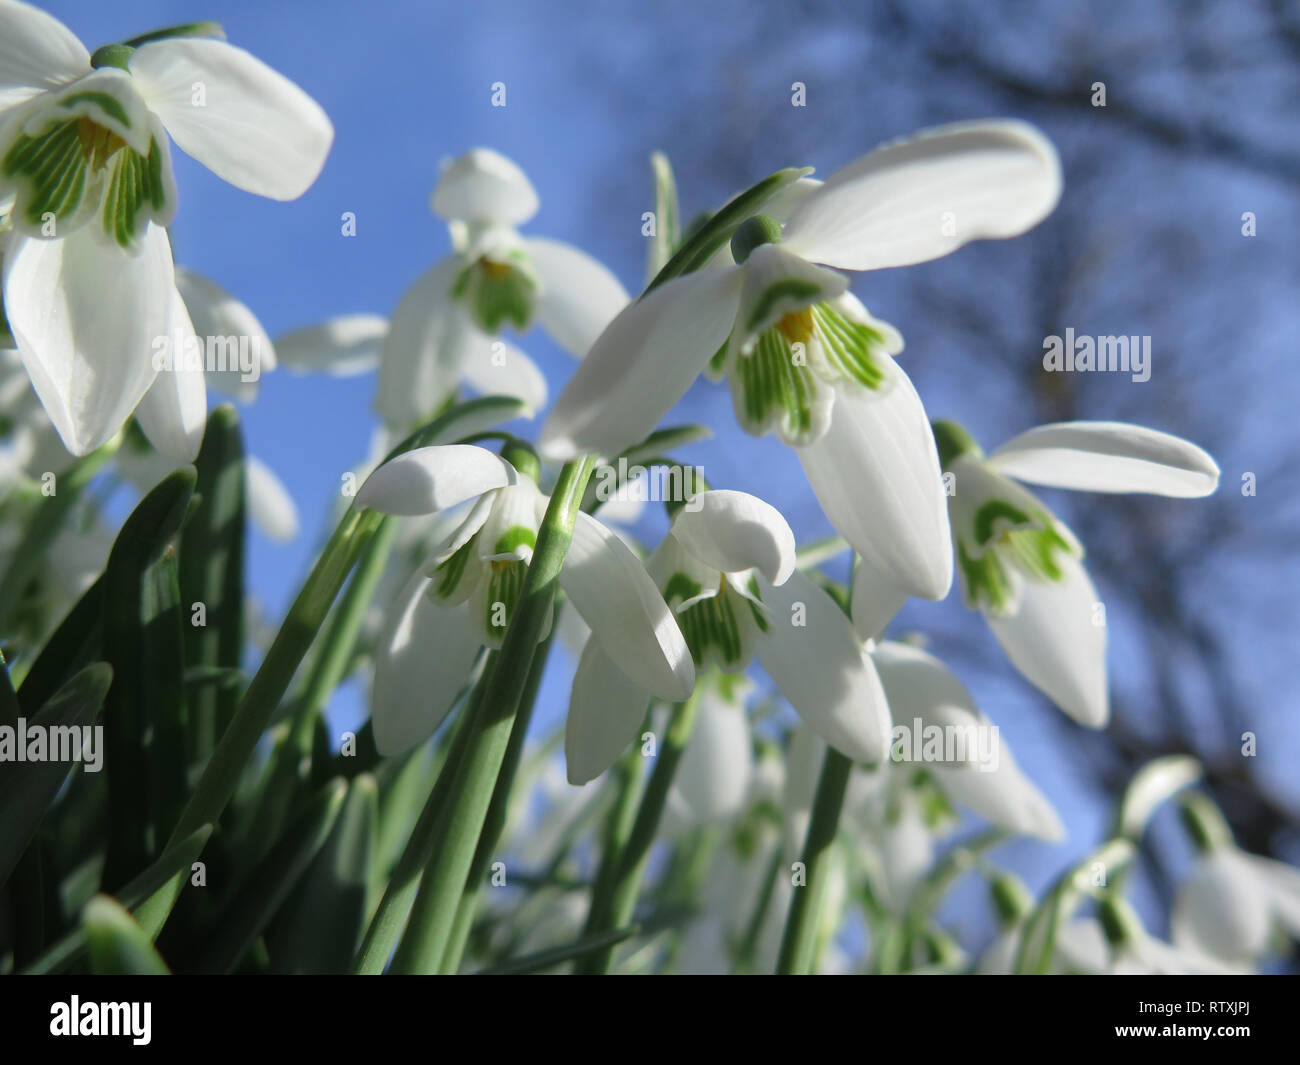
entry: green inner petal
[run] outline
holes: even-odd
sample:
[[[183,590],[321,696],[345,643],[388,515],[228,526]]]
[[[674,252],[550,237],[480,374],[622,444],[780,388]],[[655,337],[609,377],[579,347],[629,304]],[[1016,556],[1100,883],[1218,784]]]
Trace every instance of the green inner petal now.
[[[449,599],[454,595],[466,572],[468,563],[473,554],[474,536],[437,566],[433,578],[433,592],[438,598]]]
[[[735,595],[727,593],[725,581],[718,594],[701,600],[677,614],[677,620],[698,670],[712,663],[724,669],[741,669],[748,661],[740,620],[734,608]]]
[[[503,555],[516,553],[520,547],[535,548],[536,542],[536,534],[534,530],[526,526],[516,525],[507,530],[498,540],[493,551],[493,555]]]
[[[452,289],[453,298],[464,300],[480,327],[488,333],[498,333],[507,322],[520,331],[526,331],[532,320],[539,288],[522,252],[513,252],[503,261],[482,257],[460,272]]]
[[[774,283],[764,290],[754,302],[747,323],[747,330],[751,333],[770,317],[776,304],[783,299],[803,303],[817,296],[823,290],[815,282],[796,279],[786,279]]]
[[[484,623],[486,631],[498,639],[503,637],[513,616],[524,586],[528,565],[521,561],[498,561],[490,564]]]
[[[747,432],[758,436],[774,429],[789,443],[807,443],[817,431],[819,391],[823,387],[806,364],[806,348],[803,365],[796,364],[796,354],[792,342],[781,329],[774,327],[761,332],[749,355],[739,354],[734,360],[731,372],[734,402],[738,419]]]

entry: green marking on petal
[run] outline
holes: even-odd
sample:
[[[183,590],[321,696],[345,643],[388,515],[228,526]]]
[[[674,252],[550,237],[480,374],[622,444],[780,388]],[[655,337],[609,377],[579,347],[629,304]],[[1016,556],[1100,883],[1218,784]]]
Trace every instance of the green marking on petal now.
[[[1006,535],[1008,549],[1013,555],[1015,565],[1032,577],[1054,583],[1062,580],[1065,574],[1059,560],[1061,554],[1072,557],[1077,553],[1075,547],[1059,533],[1050,518],[1044,517],[1046,527],[1041,529],[1014,530]]]
[[[1013,526],[1031,526],[1034,521],[1033,517],[1010,502],[1000,499],[992,499],[982,504],[977,510],[972,524],[976,543],[982,547],[987,544],[999,531],[999,523],[1009,524]]]
[[[826,368],[833,377],[852,380],[876,392],[886,383],[886,374],[877,353],[887,353],[891,343],[884,332],[869,325],[851,319],[836,307],[828,303],[818,303],[811,308],[812,319]]]
[[[465,301],[478,324],[486,332],[496,334],[507,322],[522,332],[531,324],[538,292],[538,285],[522,252],[511,252],[505,261],[483,257],[466,267],[457,278],[452,290],[453,297]]]
[[[784,318],[777,326],[760,332],[751,353],[736,356],[731,369],[733,400],[737,417],[744,429],[756,436],[774,430],[789,444],[808,443],[822,432],[823,386],[807,365],[806,346],[797,350],[788,331],[783,328]]]
[[[88,196],[99,196],[99,221],[108,237],[124,248],[130,248],[149,220],[160,218],[167,205],[167,191],[164,179],[164,149],[154,137],[147,159],[134,151],[115,133],[84,116],[55,123],[37,136],[19,135],[0,161],[0,174],[18,188],[14,214],[34,230],[48,236],[61,236],[60,226],[74,219],[79,221]],[[125,116],[119,102],[105,93],[74,94],[63,101],[100,96]],[[54,232],[48,231],[47,224],[53,218]]]
[[[507,530],[498,540],[493,550],[493,555],[501,555],[514,554],[522,547],[527,547],[531,551],[536,545],[536,531],[526,526],[516,525]]]
[[[433,577],[432,591],[435,596],[441,599],[450,599],[456,592],[466,572],[468,563],[474,554],[473,549],[475,538],[469,540],[436,567]]]
[[[67,95],[57,101],[57,106],[68,110],[80,104],[88,104],[97,108],[126,129],[132,129],[130,117],[126,109],[118,99],[109,93],[93,91],[84,91]]]
[[[677,602],[683,602],[699,596],[702,590],[702,585],[697,581],[679,571],[671,576],[664,587],[663,596],[666,603],[671,607]]]
[[[963,577],[963,583],[967,604],[973,608],[985,607],[995,615],[1004,615],[1010,607],[1014,594],[1014,589],[1010,578],[995,551],[988,551],[977,557],[973,557],[966,552],[964,545],[957,542],[957,562]]]
[[[785,279],[769,286],[758,298],[753,305],[747,324],[748,331],[752,332],[770,317],[776,304],[782,300],[807,301],[817,296],[822,291],[821,287],[810,281],[795,279]]]
[[[520,561],[497,561],[489,564],[489,581],[487,590],[485,626],[487,632],[498,641],[503,638],[521,596],[528,567],[527,563]]]
[[[743,667],[748,661],[739,620],[734,609],[735,594],[728,594],[725,580],[717,595],[700,600],[677,614],[678,623],[698,670],[712,663],[724,669],[737,669]]]

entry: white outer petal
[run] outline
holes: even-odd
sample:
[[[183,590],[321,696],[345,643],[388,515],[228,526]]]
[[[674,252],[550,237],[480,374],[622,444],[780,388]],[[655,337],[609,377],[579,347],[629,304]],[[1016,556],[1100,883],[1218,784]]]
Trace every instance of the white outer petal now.
[[[787,522],[775,507],[756,497],[743,492],[728,490],[711,490],[698,493],[678,513],[672,523],[671,532],[685,549],[706,566],[723,572],[736,573],[756,568],[773,584],[780,585],[788,579],[796,565],[796,547],[794,535]]]
[[[485,223],[498,223],[512,226],[522,224],[536,213],[539,203],[535,190],[520,167],[502,154],[488,148],[475,148],[452,160],[442,168],[431,197],[431,209],[437,215],[448,220]]]
[[[664,284],[620,313],[600,336],[560,396],[542,430],[538,448],[549,457],[563,460],[588,451],[611,455],[645,438],[686,392],[729,333],[736,317],[743,271],[733,268],[677,278]]]
[[[157,375],[151,360],[157,338],[166,337],[175,287],[170,247],[165,229],[150,225],[139,254],[131,257],[99,241],[88,226],[56,241],[13,236],[4,256],[4,297],[9,323],[36,391],[68,450],[80,456],[95,450],[119,431]]]
[[[370,475],[357,493],[355,504],[358,508],[369,507],[394,515],[412,515],[431,514],[515,481],[514,471],[507,462],[493,452],[477,446],[452,444],[423,447],[408,451],[383,464]]]
[[[1240,856],[1254,872],[1266,893],[1271,910],[1283,926],[1287,928],[1293,938],[1300,938],[1300,870],[1283,862],[1256,855],[1240,852]]]
[[[694,688],[695,674],[691,655],[673,615],[642,564],[621,539],[590,516],[577,513],[572,543],[560,574],[560,583],[573,605],[593,631],[593,637],[624,672],[643,689],[662,699],[675,702],[685,700]]]
[[[634,740],[647,712],[651,700],[650,695],[628,676],[604,651],[596,640],[590,638],[583,652],[573,681],[565,733],[565,754],[567,777],[571,784],[582,786],[599,776],[617,760]]]
[[[886,696],[874,665],[854,633],[850,621],[831,597],[802,572],[796,570],[785,583],[777,587],[759,577],[758,582],[764,604],[769,608],[769,631],[755,636],[756,655],[784,697],[813,729],[834,747],[855,761],[877,763],[887,757],[890,741],[890,716]],[[794,624],[799,617],[805,624]]]
[[[380,315],[360,313],[331,318],[318,325],[295,330],[280,336],[274,344],[278,363],[292,372],[323,372],[336,377],[349,377],[366,373],[378,368],[384,340],[389,330],[388,320]]]
[[[246,488],[249,516],[252,522],[274,541],[283,543],[296,538],[300,528],[297,509],[287,488],[277,475],[263,462],[254,455],[245,455]]]
[[[889,624],[905,603],[909,595],[892,572],[882,567],[879,562],[860,557],[854,570],[851,597],[851,616],[856,633],[862,641],[880,639]]]
[[[1234,847],[1229,845],[1198,856],[1190,874],[1179,884],[1171,917],[1172,938],[1177,947],[1197,951],[1227,961],[1255,960],[1266,953],[1272,925],[1268,894],[1255,870]]]
[[[481,343],[470,344],[462,369],[463,381],[474,392],[484,395],[503,395],[517,397],[525,406],[521,416],[531,417],[546,404],[548,392],[546,378],[533,361],[520,349],[502,338],[496,337]]]
[[[1123,423],[1078,421],[1039,426],[1013,438],[988,455],[987,464],[1001,473],[1034,484],[1105,493],[1147,493],[1180,498],[1203,497],[1216,491],[1220,470],[1209,453],[1182,438],[1140,426]]]
[[[815,443],[796,449],[812,488],[829,520],[856,551],[910,594],[933,600],[943,599],[952,584],[953,560],[946,496],[933,435],[921,401],[909,379],[899,369],[893,386],[885,395],[859,396],[843,393],[837,395],[828,432]]]
[[[90,71],[90,55],[77,37],[58,19],[31,5],[10,0],[0,0],[0,24],[5,28],[0,40],[0,113],[43,90],[60,86]]]
[[[1066,838],[1066,831],[1059,815],[1046,797],[1018,767],[1009,748],[999,733],[996,752],[995,768],[987,769],[980,764],[961,766],[931,764],[927,766],[951,801],[958,805],[967,807],[996,825],[1009,831],[1052,842],[1060,842]],[[981,714],[978,725],[985,730],[993,728],[989,720]]]
[[[224,180],[247,191],[278,200],[295,200],[311,186],[321,171],[333,140],[333,127],[323,109],[299,87],[245,50],[216,39],[172,38],[144,44],[133,52],[127,64],[152,110],[156,112],[178,146]],[[202,107],[194,104],[195,85],[202,85],[206,94]]]
[[[974,239],[1014,237],[1031,228],[1048,215],[1058,202],[1062,188],[1059,158],[1050,142],[1036,128],[1019,121],[983,121],[940,126],[883,146],[836,172],[795,210],[786,225],[783,242],[792,251],[811,260],[850,270],[866,270],[915,264],[944,256]]]
[[[749,725],[743,705],[731,702],[711,690],[702,697],[694,728],[678,769],[670,799],[678,816],[688,824],[701,825],[729,818],[741,812],[745,803],[753,773],[753,757]]]
[[[199,453],[206,426],[207,409],[205,370],[189,365],[183,354],[196,340],[196,334],[180,292],[174,288],[167,336],[174,342],[179,341],[172,366],[158,373],[136,410],[136,417],[144,433],[159,452],[178,464],[193,462]]]
[[[585,356],[595,341],[617,314],[627,306],[630,298],[621,283],[604,265],[573,246],[549,239],[529,238],[524,241],[526,251],[541,280],[541,291],[536,308],[536,317],[561,347],[579,358]]]
[[[241,365],[223,370],[209,369],[207,384],[237,399],[250,400],[256,396],[258,381],[262,374],[276,369],[275,348],[264,328],[251,309],[215,282],[193,271],[178,267],[175,271],[177,285],[196,334],[209,347],[209,338],[233,338],[237,348],[236,362],[242,362],[242,349],[246,347],[251,365],[246,377]],[[227,365],[230,361],[230,345],[226,345]]]
[[[1106,661],[1106,625],[1093,623],[1100,601],[1081,561],[1058,552],[1057,559],[1065,575],[1060,583],[1024,579],[1018,608],[1013,616],[999,618],[988,614],[988,623],[1014,666],[1062,710],[1084,726],[1095,728],[1104,727],[1109,715]]]
[[[980,724],[981,716],[970,693],[956,676],[936,657],[918,648],[905,643],[886,641],[871,649],[870,654],[881,680],[894,724],[912,730],[918,718],[924,727],[967,727]],[[970,750],[964,762],[973,762],[979,753]],[[913,736],[914,752],[923,737]]]
[[[390,607],[375,651],[375,673],[371,696],[371,712],[376,745],[381,755],[397,754],[427,739],[442,721],[469,680],[481,644],[463,609],[446,609],[433,602],[426,593],[430,581],[417,572]]]
[[[375,408],[387,424],[406,431],[431,417],[458,385],[472,345],[486,345],[490,340],[476,326],[462,304],[452,299],[451,292],[456,277],[466,264],[454,256],[441,261],[419,278],[405,293],[394,312],[383,346]]]

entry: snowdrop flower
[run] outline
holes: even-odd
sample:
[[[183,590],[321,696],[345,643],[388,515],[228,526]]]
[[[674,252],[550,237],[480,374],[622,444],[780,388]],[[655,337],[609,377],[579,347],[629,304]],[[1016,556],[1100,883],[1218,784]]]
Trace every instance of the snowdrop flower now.
[[[1281,926],[1295,938],[1300,938],[1300,871],[1282,862],[1245,852],[1235,845],[1231,832],[1219,813],[1204,797],[1193,796],[1184,801],[1182,809],[1200,851],[1190,875],[1181,883],[1175,897],[1171,923],[1174,944],[1234,964],[1254,964],[1267,954],[1275,927]]]
[[[445,165],[430,199],[433,212],[450,223],[454,252],[417,280],[400,301],[384,345],[376,409],[389,424],[406,429],[422,423],[450,396],[463,378],[488,394],[532,395],[535,407],[545,403],[544,381],[533,362],[498,335],[507,324],[522,333],[537,320],[565,350],[581,358],[606,325],[629,301],[625,289],[605,267],[570,245],[549,239],[522,236],[515,228],[529,220],[539,208],[538,196],[522,170],[502,154],[477,147]]]
[[[751,733],[744,702],[753,685],[745,676],[715,672],[696,681],[701,703],[689,743],[683,754],[668,797],[667,812],[679,828],[693,827],[727,821],[739,814],[749,801],[755,768]]]
[[[613,454],[648,435],[709,363],[729,378],[738,422],[753,435],[775,432],[797,451],[815,494],[832,523],[861,556],[896,580],[906,592],[937,600],[951,585],[952,564],[939,468],[920,398],[892,357],[903,345],[896,330],[872,317],[847,290],[848,280],[839,270],[863,271],[919,263],[946,255],[973,239],[1014,237],[1038,223],[1056,205],[1061,185],[1057,154],[1039,132],[1020,122],[982,122],[941,127],[879,148],[835,173],[826,183],[798,182],[767,215],[751,217],[734,232],[730,261],[666,282],[620,314],[600,338],[557,402],[540,438],[542,452],[557,459],[583,452]]]
[[[1013,665],[1067,714],[1088,727],[1103,727],[1109,714],[1105,653],[1106,637],[1104,609],[1082,563],[1084,550],[1069,529],[1017,481],[1073,489],[1111,493],[1136,492],[1183,498],[1206,496],[1216,489],[1220,471],[1211,456],[1197,446],[1172,435],[1126,423],[1081,421],[1044,425],[1017,436],[986,457],[964,429],[950,422],[936,422],[934,429],[944,469],[953,475],[953,493],[949,499],[953,541],[967,606],[982,612]]]
[[[771,505],[743,492],[714,490],[695,493],[690,507],[679,509],[667,535],[646,566],[676,617],[699,672],[714,666],[726,672],[741,672],[756,657],[794,709],[829,742],[855,760],[878,761],[888,749],[889,718],[879,678],[843,613],[828,594],[795,568],[795,538],[784,518]],[[609,768],[635,737],[653,694],[618,666],[599,642],[591,642],[583,654],[574,679],[564,745],[570,782],[583,785]]]
[[[222,178],[248,191],[282,201],[299,197],[318,176],[332,140],[333,130],[322,109],[299,88],[248,53],[219,39],[172,37],[102,47],[92,55],[59,20],[18,0],[0,0],[5,33],[0,48],[0,195],[14,193],[14,237],[5,254],[3,286],[6,315],[33,384],[69,451],[81,456],[112,438],[159,375],[149,355],[157,338],[189,333],[189,320],[177,290],[167,227],[177,201],[168,138]],[[197,411],[195,375],[177,374],[165,385],[155,404]]]
[[[384,754],[400,752],[429,736],[450,709],[482,646],[499,647],[517,604],[548,501],[534,482],[535,469],[520,470],[490,451],[470,445],[442,445],[411,450],[384,464],[369,477],[356,497],[356,505],[396,515],[426,515],[475,499],[464,521],[433,551],[428,567],[410,581],[380,638],[371,700],[377,747]],[[558,580],[570,603],[586,620],[609,668],[636,688],[673,702],[687,698],[693,688],[695,673],[685,641],[661,595],[635,555],[614,533],[590,516],[578,512],[572,542]]]

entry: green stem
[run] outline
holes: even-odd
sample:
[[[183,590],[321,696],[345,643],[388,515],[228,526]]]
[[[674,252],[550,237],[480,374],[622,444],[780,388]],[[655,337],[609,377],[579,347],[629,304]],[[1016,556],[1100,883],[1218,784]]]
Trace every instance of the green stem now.
[[[472,726],[496,663],[497,651],[488,656],[482,675],[462,710],[447,756],[439,771],[432,790],[387,883],[384,893],[371,921],[353,967],[354,974],[377,975],[382,973],[404,927],[420,884],[424,868],[444,826],[449,804],[449,794],[456,775],[456,769],[463,759],[473,731]]]
[[[534,660],[506,753],[472,863],[466,889],[459,903],[450,939],[438,970],[443,974],[453,974],[458,970],[474,920],[489,865],[506,824],[511,794],[519,769],[525,741],[541,682],[555,634],[555,627],[539,649]]]
[[[435,843],[407,927],[391,964],[394,973],[432,972],[442,959],[504,758],[538,645],[553,608],[560,571],[568,551],[585,487],[594,469],[594,458],[587,456],[564,465],[539,530],[536,545],[517,608],[505,635],[496,668],[492,671],[479,712],[470,721],[471,733],[464,760],[457,766],[444,830]]]
[[[853,766],[852,760],[832,748],[828,748],[819,779],[811,818],[803,851],[807,880],[806,885],[795,889],[789,908],[776,968],[777,974],[809,974],[815,967],[820,925],[828,892],[834,845],[847,786]]]
[[[617,855],[607,855],[618,870],[606,904],[595,896],[586,934],[599,933],[628,924],[634,910],[672,783],[694,727],[699,705],[699,695],[694,692],[689,699],[675,706],[663,744],[640,804],[627,844]],[[579,962],[576,971],[583,973],[605,973],[613,960],[614,946],[608,945],[590,953]]]

